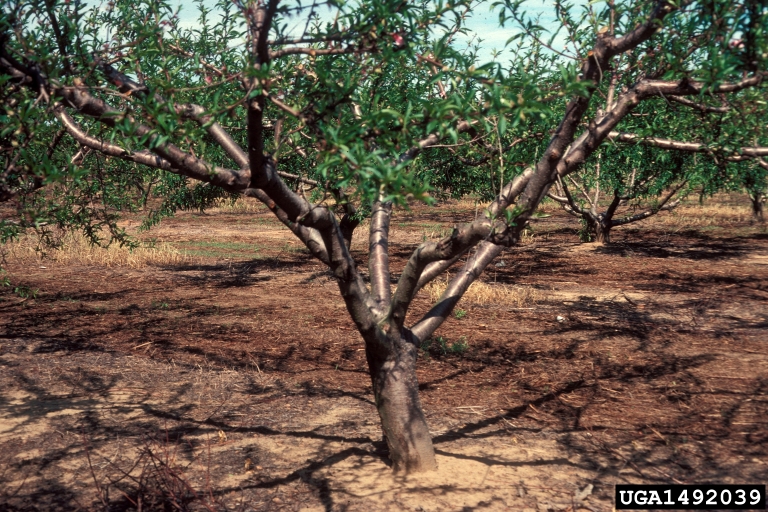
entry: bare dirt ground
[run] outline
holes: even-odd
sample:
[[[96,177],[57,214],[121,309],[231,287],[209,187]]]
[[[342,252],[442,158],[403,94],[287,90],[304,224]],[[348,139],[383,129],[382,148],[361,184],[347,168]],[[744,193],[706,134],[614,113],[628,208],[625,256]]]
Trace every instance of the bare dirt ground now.
[[[148,234],[190,254],[184,264],[135,268],[9,258],[5,265],[12,285],[0,288],[0,509],[5,510],[264,510],[333,511],[612,510],[615,483],[766,483],[768,469],[768,233],[748,222],[746,202],[739,204],[745,216],[718,214],[730,205],[659,218],[632,229],[616,229],[611,247],[579,244],[574,223],[556,211],[535,224],[533,238],[507,253],[484,277],[488,289],[527,290],[524,300],[466,301],[423,350],[418,372],[423,401],[438,455],[439,471],[418,477],[394,478],[390,471],[367,376],[362,343],[329,276],[262,210],[179,214]],[[472,218],[476,211],[466,203],[449,203],[437,208],[398,212],[393,222],[394,267],[400,269],[415,243],[446,233],[453,223]],[[410,312],[413,320],[431,305],[425,292]],[[363,233],[352,248],[364,269]]]

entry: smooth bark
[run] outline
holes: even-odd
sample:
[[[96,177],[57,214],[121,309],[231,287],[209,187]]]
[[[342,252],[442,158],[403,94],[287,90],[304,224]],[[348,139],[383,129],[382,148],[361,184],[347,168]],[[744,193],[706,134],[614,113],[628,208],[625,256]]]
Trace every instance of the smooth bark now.
[[[415,370],[418,351],[416,340],[408,331],[387,336],[380,332],[378,336],[386,336],[386,343],[375,342],[366,344],[366,353],[373,389],[376,407],[380,417],[388,446],[393,469],[397,473],[413,473],[434,470],[437,466],[431,438],[419,397],[418,384]]]

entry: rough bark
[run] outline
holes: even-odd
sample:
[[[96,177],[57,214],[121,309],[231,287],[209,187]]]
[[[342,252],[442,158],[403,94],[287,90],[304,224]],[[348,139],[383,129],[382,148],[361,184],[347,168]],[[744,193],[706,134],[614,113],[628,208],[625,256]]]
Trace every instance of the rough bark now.
[[[766,199],[766,195],[762,192],[757,192],[753,193],[750,193],[750,197],[752,204],[752,208],[754,219],[757,222],[764,224],[765,222],[764,210],[764,206]]]
[[[599,214],[595,215],[592,211],[582,210],[580,214],[582,225],[585,230],[580,232],[580,237],[582,242],[588,242],[606,245],[610,243],[610,232],[613,225],[610,219],[603,214]]]
[[[594,226],[595,242],[599,244],[606,245],[610,243],[610,233],[613,226],[615,225],[613,221],[614,216],[621,202],[625,198],[621,196],[618,190],[615,190],[613,199],[605,212],[596,216],[593,224]]]
[[[592,227],[593,232],[594,236],[594,242],[598,244],[605,245],[610,244],[610,237],[611,225],[603,223],[595,223]]]

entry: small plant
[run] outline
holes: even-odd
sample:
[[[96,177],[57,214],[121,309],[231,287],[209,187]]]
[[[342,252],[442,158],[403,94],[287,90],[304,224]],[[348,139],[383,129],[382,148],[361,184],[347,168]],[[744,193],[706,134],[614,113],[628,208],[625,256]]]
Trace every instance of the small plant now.
[[[535,237],[533,228],[530,224],[526,224],[526,225],[520,235],[520,241],[521,245],[528,245],[534,242]],[[543,217],[547,217],[547,215],[538,215],[539,218]]]
[[[462,309],[458,309],[454,311],[454,315],[456,319],[460,319],[459,320],[463,318],[467,315],[467,311]]]
[[[420,352],[423,357],[427,359],[429,359],[429,350],[432,344],[432,340],[430,337],[429,339],[423,340],[420,345]]]
[[[161,300],[157,301],[152,301],[151,306],[154,309],[162,309],[166,310],[169,309],[169,305],[167,301],[168,300]]]
[[[460,355],[465,353],[469,347],[465,336],[460,337],[459,340],[450,343],[444,336],[438,336],[422,342],[421,349],[426,352],[431,346],[436,345],[439,352],[443,355]]]
[[[458,340],[452,343],[450,347],[450,353],[457,355],[464,354],[468,349],[468,344],[467,340],[465,336],[461,336]]]
[[[0,286],[5,287],[9,287],[11,286],[10,279],[6,274],[5,270],[0,269]]]
[[[14,288],[14,293],[23,299],[36,299],[39,289],[32,289],[28,286],[24,285],[20,285]]]
[[[443,355],[446,355],[448,352],[448,344],[447,339],[441,336],[437,336],[439,337],[435,337],[434,341],[437,343],[439,348]]]
[[[580,221],[581,226],[577,233],[581,242],[588,243],[593,242],[593,237],[592,232],[589,225],[586,220],[582,218]]]

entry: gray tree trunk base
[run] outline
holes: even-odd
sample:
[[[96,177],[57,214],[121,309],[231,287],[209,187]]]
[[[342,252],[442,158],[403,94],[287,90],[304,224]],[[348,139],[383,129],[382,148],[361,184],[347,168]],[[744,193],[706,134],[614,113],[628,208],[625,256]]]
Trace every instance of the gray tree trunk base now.
[[[611,243],[610,236],[610,228],[602,228],[598,227],[595,231],[594,235],[595,237],[595,243],[602,245],[607,245]]]
[[[388,354],[377,354],[372,350],[366,349],[370,368],[376,405],[389,449],[393,472],[398,473],[416,473],[430,471],[437,468],[432,440],[421,405],[418,392],[418,383],[415,372],[417,353],[416,347],[401,340],[394,344],[393,350]]]
[[[592,242],[601,245],[606,245],[610,244],[610,234],[612,227],[608,222],[610,222],[610,218],[607,223],[605,220],[600,221],[586,216],[584,218],[589,228],[592,239]]]
[[[755,221],[761,224],[765,224],[764,206],[765,202],[765,194],[758,194],[754,195],[749,195],[752,202],[752,208],[753,212],[754,220]]]

